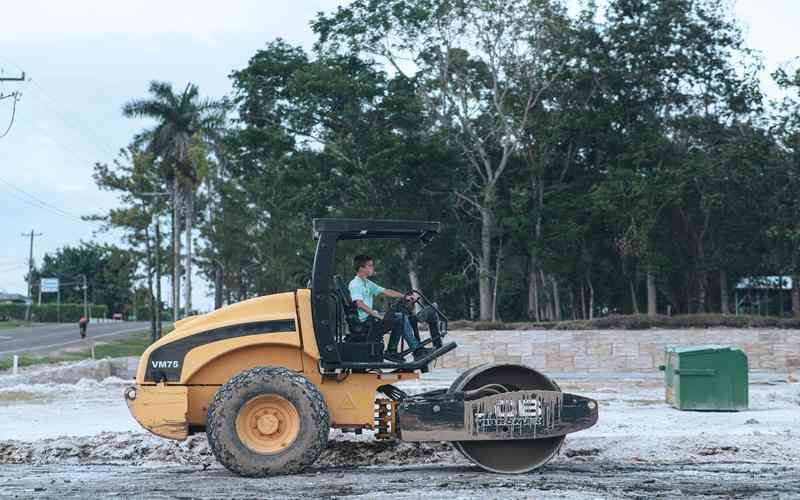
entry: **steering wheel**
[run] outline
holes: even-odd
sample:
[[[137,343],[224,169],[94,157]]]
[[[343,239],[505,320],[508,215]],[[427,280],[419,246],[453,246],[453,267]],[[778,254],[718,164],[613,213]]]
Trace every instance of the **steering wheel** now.
[[[414,299],[410,298],[417,292],[411,290],[404,293],[402,296],[395,299],[394,300],[389,308],[389,311],[400,312],[411,315],[414,314],[415,305],[419,302],[421,296],[417,295]]]

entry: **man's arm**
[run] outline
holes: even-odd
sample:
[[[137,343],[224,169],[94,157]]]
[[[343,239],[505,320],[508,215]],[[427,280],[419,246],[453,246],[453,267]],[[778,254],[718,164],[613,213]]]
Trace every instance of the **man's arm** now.
[[[381,319],[382,317],[378,312],[370,308],[360,299],[356,299],[354,302],[358,308],[362,310],[368,314],[368,315],[376,318]]]
[[[388,289],[383,289],[382,295],[393,298],[399,298],[407,296],[412,299],[416,299],[419,295],[415,292],[411,292],[406,295],[400,292],[394,290]]]

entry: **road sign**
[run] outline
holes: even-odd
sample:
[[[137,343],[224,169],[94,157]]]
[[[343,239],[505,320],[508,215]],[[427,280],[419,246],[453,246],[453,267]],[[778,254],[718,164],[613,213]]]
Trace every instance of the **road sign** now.
[[[40,283],[40,289],[42,293],[57,293],[59,289],[59,278],[41,278]]]

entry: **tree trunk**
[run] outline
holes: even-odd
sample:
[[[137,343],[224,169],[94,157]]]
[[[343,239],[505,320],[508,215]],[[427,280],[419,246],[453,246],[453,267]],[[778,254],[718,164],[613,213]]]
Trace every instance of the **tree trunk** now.
[[[545,320],[549,321],[553,319],[552,298],[547,285],[548,281],[544,272],[541,268],[539,271],[542,287],[543,292],[546,300],[545,301],[543,309],[543,313]]]
[[[792,277],[793,286],[792,284],[792,311],[795,318],[800,318],[800,274],[794,274]]]
[[[647,312],[648,316],[653,317],[657,316],[657,293],[655,279],[654,275],[651,269],[648,268],[646,277],[647,281]]]
[[[577,291],[570,289],[569,297],[570,299],[570,303],[569,307],[570,313],[570,319],[575,320],[579,319],[579,316],[577,310],[579,300],[577,298]]]
[[[153,264],[153,254],[151,248],[149,232],[149,227],[145,227],[145,241],[146,251],[147,273],[150,308],[150,310],[151,343],[157,341],[157,331],[155,303],[153,284],[153,275],[154,271]]]
[[[633,311],[633,314],[638,315],[640,314],[636,293],[635,284],[633,280],[629,280],[629,287],[631,295]]]
[[[414,261],[408,258],[407,263],[407,267],[408,275],[410,286],[412,290],[420,290],[419,278]],[[415,303],[415,311],[419,312],[420,308],[419,303]]]
[[[728,293],[728,283],[727,274],[725,270],[719,270],[720,290],[720,306],[721,314],[725,315],[729,314]]]
[[[502,253],[503,248],[502,245],[502,237],[501,237],[498,250],[495,269],[494,278],[492,297],[492,322],[498,321],[497,310],[497,299],[501,267]]]
[[[187,186],[186,199],[187,204],[185,213],[186,223],[185,233],[186,243],[185,271],[186,275],[185,296],[185,312],[184,317],[190,316],[192,307],[192,233],[193,225],[194,199],[194,192],[192,186]]]
[[[224,279],[222,266],[217,262],[215,262],[215,309],[218,309],[222,307],[223,297],[223,285]]]
[[[160,216],[157,212],[155,231],[156,231],[155,252],[156,291],[156,324],[157,338],[162,337],[162,320],[161,316],[162,308],[161,279],[161,260],[160,256],[161,252],[161,241],[160,220]]]
[[[540,322],[537,275],[537,262],[535,254],[532,252],[529,260],[528,279],[528,295],[527,314],[528,318],[533,319],[537,322]]]
[[[589,321],[594,319],[594,290],[589,271],[586,276],[587,285],[589,289],[589,298],[588,317]]]
[[[581,280],[579,289],[580,293],[580,302],[581,310],[580,319],[586,319],[588,315],[586,309],[585,291],[583,282]]]
[[[490,321],[492,313],[492,292],[490,266],[492,261],[491,252],[492,215],[490,209],[485,206],[481,210],[481,256],[479,260],[479,304],[480,310],[479,315],[481,321]]]
[[[707,272],[705,268],[705,257],[704,246],[701,240],[698,239],[697,247],[698,261],[701,267],[701,269],[698,275],[698,312],[702,314],[707,311],[706,305],[707,299],[707,289],[708,279]]]
[[[172,282],[173,320],[176,321],[180,319],[179,315],[180,311],[180,231],[179,223],[180,221],[180,213],[179,209],[180,197],[179,184],[177,176],[173,179],[173,190],[172,231],[173,259]]]
[[[554,275],[551,279],[553,294],[553,298],[554,314],[553,319],[557,321],[561,321],[561,307],[558,283]]]

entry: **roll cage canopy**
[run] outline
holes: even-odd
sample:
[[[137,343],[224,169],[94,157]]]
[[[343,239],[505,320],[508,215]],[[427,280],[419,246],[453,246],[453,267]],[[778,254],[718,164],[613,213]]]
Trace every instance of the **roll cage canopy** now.
[[[407,220],[367,219],[343,218],[319,218],[313,220],[314,239],[319,240],[323,233],[335,234],[337,240],[378,239],[409,239],[418,238],[427,243],[440,229],[440,222]]]
[[[313,236],[317,243],[313,266],[311,283],[312,309],[315,333],[323,367],[329,369],[343,367],[335,337],[337,312],[338,306],[333,278],[336,243],[340,240],[381,239],[418,239],[425,243],[429,242],[440,230],[440,223],[431,221],[372,219],[343,218],[319,218],[313,220]]]

